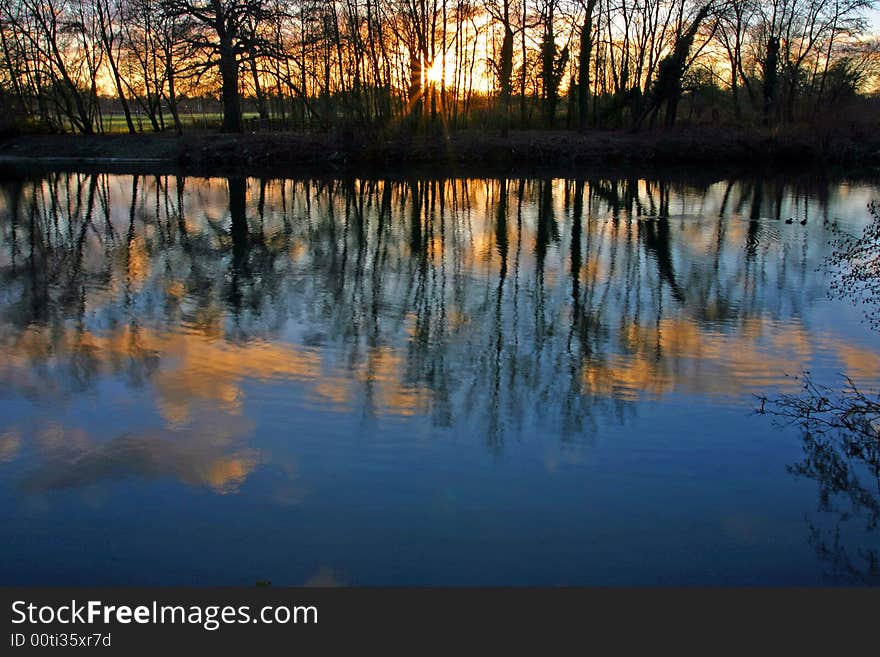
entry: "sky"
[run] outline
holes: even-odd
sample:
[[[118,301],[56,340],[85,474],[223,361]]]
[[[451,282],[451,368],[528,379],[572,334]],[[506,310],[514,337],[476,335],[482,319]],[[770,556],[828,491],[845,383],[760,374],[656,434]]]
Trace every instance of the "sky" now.
[[[880,34],[880,8],[877,8],[869,10],[868,14],[871,22],[870,27],[870,31],[874,34]]]

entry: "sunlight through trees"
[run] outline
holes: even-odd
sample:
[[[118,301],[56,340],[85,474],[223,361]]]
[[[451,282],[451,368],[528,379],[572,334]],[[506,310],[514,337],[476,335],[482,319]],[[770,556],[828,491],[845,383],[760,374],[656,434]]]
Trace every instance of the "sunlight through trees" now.
[[[670,126],[677,121],[778,123],[815,119],[872,84],[877,65],[877,41],[868,34],[867,15],[873,0],[491,0],[484,3],[460,0],[168,0],[7,0],[0,11],[0,94],[5,120],[57,131],[94,132],[184,130],[185,126],[219,127],[233,133],[249,128],[313,129],[405,126],[409,129],[476,127],[495,129],[526,128],[637,127],[646,121]]]

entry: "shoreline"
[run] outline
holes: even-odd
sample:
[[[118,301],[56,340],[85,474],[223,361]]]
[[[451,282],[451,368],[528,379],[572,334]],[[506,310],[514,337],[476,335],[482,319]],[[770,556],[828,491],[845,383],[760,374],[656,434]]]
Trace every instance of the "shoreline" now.
[[[435,175],[473,169],[558,171],[665,167],[797,171],[831,168],[871,168],[880,166],[880,136],[855,133],[822,134],[804,130],[768,132],[713,128],[690,128],[663,132],[593,131],[582,133],[570,131],[512,131],[506,139],[494,132],[462,131],[444,135],[404,135],[380,137],[340,133],[255,132],[239,134],[195,132],[177,136],[172,134],[52,135],[23,135],[0,141],[0,168],[20,171],[95,170],[125,172],[172,173],[192,175],[286,175],[307,171],[328,174],[346,174],[427,169]]]

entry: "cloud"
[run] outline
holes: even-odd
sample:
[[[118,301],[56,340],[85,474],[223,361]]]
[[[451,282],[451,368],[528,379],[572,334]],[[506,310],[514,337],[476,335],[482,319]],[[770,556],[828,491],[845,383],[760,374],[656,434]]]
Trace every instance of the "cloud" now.
[[[54,423],[38,434],[35,441],[38,451],[37,466],[23,478],[22,487],[30,492],[83,487],[102,482],[134,477],[149,479],[173,478],[190,485],[206,487],[220,494],[235,493],[262,460],[261,452],[245,445],[245,440],[252,432],[252,423],[240,417],[221,416],[212,420],[204,419],[190,428],[178,431],[157,428],[137,433],[126,433],[106,441],[97,440],[78,429],[66,429]]]

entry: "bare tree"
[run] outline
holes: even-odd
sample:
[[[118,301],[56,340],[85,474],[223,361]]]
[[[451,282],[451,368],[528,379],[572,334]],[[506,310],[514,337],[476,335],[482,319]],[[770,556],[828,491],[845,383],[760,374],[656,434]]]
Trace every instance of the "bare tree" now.
[[[207,54],[206,66],[218,66],[222,83],[223,129],[229,132],[239,132],[243,129],[239,73],[243,57],[254,57],[261,48],[271,52],[273,44],[262,37],[258,29],[263,22],[268,22],[274,14],[274,8],[262,0],[161,0],[162,7],[169,16],[192,18],[201,28],[188,37],[195,46]]]

